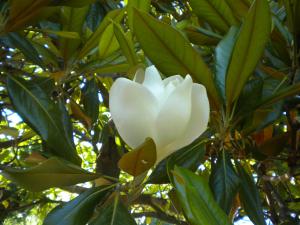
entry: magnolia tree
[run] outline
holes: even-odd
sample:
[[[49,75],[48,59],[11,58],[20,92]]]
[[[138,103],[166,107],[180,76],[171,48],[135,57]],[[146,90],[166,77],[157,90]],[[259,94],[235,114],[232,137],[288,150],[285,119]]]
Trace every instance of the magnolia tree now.
[[[299,138],[300,118],[298,114],[300,87],[300,0],[76,0],[0,0],[0,7],[0,199],[0,224],[49,225],[132,225],[142,224],[161,225],[228,225],[247,218],[248,224],[300,224],[300,163]]]

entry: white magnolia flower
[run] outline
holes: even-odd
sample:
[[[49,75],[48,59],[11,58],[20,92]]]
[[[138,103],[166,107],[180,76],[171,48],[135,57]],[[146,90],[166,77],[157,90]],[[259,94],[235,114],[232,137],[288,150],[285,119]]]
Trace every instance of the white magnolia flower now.
[[[192,79],[188,74],[184,79],[178,75],[171,76],[162,80],[158,71],[154,66],[149,66],[145,72],[144,81],[141,83],[124,78],[119,78],[115,81],[110,90],[110,98],[109,105],[112,118],[120,135],[123,139],[130,147],[135,148],[142,144],[147,137],[151,137],[154,141],[156,145],[157,157],[157,163],[176,151],[192,142],[206,130],[209,118],[209,103],[205,87],[201,84],[193,83]]]

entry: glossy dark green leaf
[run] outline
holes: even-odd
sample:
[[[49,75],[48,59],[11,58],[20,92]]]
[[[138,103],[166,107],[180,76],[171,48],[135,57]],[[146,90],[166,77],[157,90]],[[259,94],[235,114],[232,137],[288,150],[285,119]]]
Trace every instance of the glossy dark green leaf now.
[[[218,205],[214,199],[213,195],[209,187],[207,180],[202,177],[197,175],[186,169],[176,167],[173,173],[174,177],[174,181],[176,189],[177,195],[180,201],[186,216],[189,222],[193,225],[213,225],[229,225],[230,223],[226,215],[222,209]]]
[[[47,216],[44,221],[43,225],[85,225],[88,221],[92,215],[95,207],[99,201],[105,197],[107,193],[112,187],[110,186],[101,186],[99,187],[93,188],[81,194],[77,197],[69,202],[58,206],[51,211]]]
[[[130,215],[128,210],[120,201],[116,200],[115,201],[110,203],[101,209],[97,217],[88,224],[93,225],[136,225],[136,223],[132,216]]]
[[[33,62],[34,63],[43,67],[44,66],[43,62],[34,46],[30,43],[30,41],[25,38],[27,37],[24,37],[18,33],[14,32],[12,33],[10,33],[7,35],[9,43],[14,47],[20,50],[22,53],[28,60]]]
[[[237,161],[236,165],[239,176],[241,180],[239,194],[241,202],[247,214],[253,223],[257,225],[266,225],[266,223],[263,214],[263,210],[260,197],[259,192],[256,185],[253,180],[253,179]]]
[[[77,166],[59,158],[54,157],[40,163],[39,165],[25,169],[21,169],[6,167],[2,172],[3,175],[9,179],[19,184],[23,187],[31,191],[42,191],[51,187],[60,187],[74,185],[78,183],[82,183],[88,181],[93,180],[100,176],[99,174],[94,174],[84,170]]]
[[[21,78],[18,78],[14,76],[9,76],[7,80],[7,86],[10,97],[18,114],[40,135],[45,142],[48,149],[46,149],[52,153],[76,164],[80,164],[81,160],[78,156],[73,141],[72,127],[70,119],[63,103],[59,100],[55,103],[38,84],[32,81],[27,81]]]
[[[200,18],[207,22],[221,31],[226,32],[229,28],[229,27],[233,25],[237,25],[237,21],[233,14],[232,10],[231,9],[228,5],[226,1],[222,0],[190,0],[190,4],[194,13]]]
[[[158,184],[170,183],[168,171],[172,171],[176,164],[176,166],[178,166],[189,169],[189,170],[193,171],[197,169],[199,165],[204,159],[205,154],[206,152],[205,143],[201,142],[200,143],[192,144],[176,152],[158,164],[155,169],[150,176],[147,183]]]
[[[268,40],[271,28],[271,20],[270,11],[267,0],[256,0],[251,7],[248,14],[245,19],[243,23],[239,33],[234,47],[229,65],[227,72],[226,81],[226,100],[229,107],[235,99],[237,99],[249,77],[254,70],[263,52],[265,45]]]
[[[225,92],[225,88],[226,76],[229,64],[231,59],[231,55],[234,47],[237,35],[237,34],[239,30],[237,27],[234,26],[230,28],[230,29],[222,41],[220,42],[219,43],[215,49],[215,55],[216,59],[215,68],[216,74],[215,78],[216,82],[216,85],[224,101],[225,101],[226,96]]]
[[[98,93],[98,88],[97,83],[95,78],[92,79],[87,81],[82,91],[82,101],[84,106],[84,110],[86,114],[86,115],[90,117],[92,121],[92,124],[95,123],[98,117],[99,113],[99,105],[100,105]]]
[[[216,163],[212,163],[212,168],[210,178],[210,186],[212,190],[216,200],[219,205],[227,214],[231,211],[232,203],[238,191],[240,181],[231,162],[229,155],[224,151],[222,151],[219,156]]]
[[[258,100],[262,99],[264,80],[260,77],[258,76],[248,81],[246,85],[245,85],[241,94],[239,97],[236,110],[238,114],[239,113],[243,115],[252,111],[256,108]]]
[[[137,57],[134,50],[134,46],[131,37],[131,35],[129,36],[125,34],[121,26],[117,24],[114,24],[114,32],[116,37],[118,41],[124,56],[125,56],[128,62],[131,66],[133,66],[137,65],[138,61]],[[129,34],[131,33],[126,33]],[[130,32],[129,30],[128,32]]]
[[[182,35],[181,33],[170,26],[141,11],[134,10],[134,22],[133,20],[134,30],[138,40],[149,59],[155,64],[160,71],[166,75],[173,75],[177,74],[184,75],[190,74],[195,80],[203,84],[207,89],[212,101],[215,103],[219,101],[219,97],[213,80],[213,76],[210,70],[203,60],[199,53],[198,53]]]

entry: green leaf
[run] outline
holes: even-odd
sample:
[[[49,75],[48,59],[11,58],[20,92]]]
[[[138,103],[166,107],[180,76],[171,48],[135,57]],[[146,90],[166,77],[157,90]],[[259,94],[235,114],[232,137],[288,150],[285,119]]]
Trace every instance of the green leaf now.
[[[233,26],[230,29],[222,41],[220,42],[219,43],[215,49],[215,56],[216,60],[215,67],[216,74],[215,78],[215,82],[220,93],[220,94],[225,102],[226,97],[225,92],[225,88],[226,76],[228,68],[231,58],[231,56],[239,29],[238,28]]]
[[[99,106],[100,104],[98,94],[98,88],[97,83],[95,78],[92,79],[87,81],[82,91],[82,97],[84,108],[85,113],[91,118],[93,124],[97,121],[99,113]]]
[[[190,74],[195,80],[203,84],[207,90],[214,103],[218,102],[219,98],[213,79],[213,75],[208,67],[204,62],[202,58],[198,53],[182,35],[181,33],[170,26],[157,20],[151,16],[143,12],[134,9],[134,28],[137,38],[146,54],[149,58],[157,67],[160,71],[166,75],[173,75],[177,74],[184,75]]]
[[[56,6],[61,6],[78,7],[82,7],[93,3],[97,0],[55,0],[54,2],[53,0],[51,5]]]
[[[19,49],[26,58],[34,63],[43,67],[44,65],[44,64],[37,51],[34,47],[30,42],[30,41],[25,38],[27,37],[24,37],[18,33],[14,32],[12,33],[10,33],[7,35],[9,43],[14,47]]]
[[[134,27],[133,26],[134,17],[133,12],[134,8],[138,9],[144,12],[149,12],[151,4],[151,0],[142,0],[144,1],[136,0],[129,0],[127,6],[126,6],[128,18],[128,25],[131,31],[133,32]]]
[[[102,34],[107,27],[107,26],[111,24],[111,20],[115,21],[116,23],[120,21],[123,17],[124,13],[121,9],[117,9],[109,12],[105,17],[97,29],[89,38],[79,53],[78,58],[80,59],[84,57],[89,53],[95,48],[98,46],[100,38]]]
[[[91,225],[136,225],[136,223],[132,216],[129,213],[126,207],[116,198],[114,202],[109,203],[109,205],[102,208],[99,213],[98,216],[89,223]]]
[[[219,42],[219,38],[216,37],[212,35],[211,36],[212,32],[202,32],[203,30],[196,27],[190,26],[187,27],[183,29],[188,38],[193,44],[200,45],[205,45],[214,46]]]
[[[267,0],[256,0],[251,7],[247,16],[241,28],[234,47],[229,65],[227,72],[226,81],[226,98],[229,108],[233,101],[237,99],[249,77],[254,70],[263,52],[265,45],[268,40],[270,32],[271,26],[271,19],[270,12]]]
[[[29,29],[27,30],[42,32],[40,33],[52,34],[56,35],[60,37],[72,39],[80,39],[80,37],[78,33],[77,32],[67,31],[61,31],[46,29],[35,29],[31,28],[33,29]]]
[[[63,19],[62,24],[62,30],[71,32],[75,32],[79,34],[81,37],[81,35],[83,31],[83,27],[89,8],[88,6],[80,8],[76,8],[64,7],[62,11],[62,15],[61,15]],[[61,38],[60,42],[61,44],[61,52],[64,59],[67,62],[76,52],[81,43],[80,39]]]
[[[233,201],[238,191],[240,181],[231,162],[229,155],[223,150],[218,158],[216,163],[212,163],[212,169],[210,177],[210,186],[212,190],[216,200],[220,207],[221,207],[228,215],[231,209]]]
[[[105,197],[108,191],[113,186],[101,186],[99,187],[93,188],[83,193],[71,201],[67,203],[60,205],[52,210],[47,216],[44,221],[43,225],[85,225],[88,221],[92,215],[95,207],[99,202],[99,201]]]
[[[266,225],[265,220],[263,215],[263,211],[260,198],[259,196],[259,192],[253,180],[253,179],[238,162],[236,162],[236,166],[239,176],[241,180],[239,195],[244,209],[251,220],[254,224],[259,225]]]
[[[144,143],[135,149],[123,155],[119,162],[118,161],[119,168],[133,176],[137,176],[147,171],[148,170],[155,164],[156,160],[156,147],[154,142],[151,138],[147,138]]]
[[[229,225],[230,223],[226,215],[218,205],[214,199],[213,195],[209,187],[208,182],[204,178],[193,173],[186,169],[176,167],[174,173],[174,180],[176,191],[187,218],[189,222],[193,225],[212,225],[210,224],[219,225]]]
[[[40,163],[39,165],[25,169],[20,169],[7,167],[1,172],[5,177],[19,184],[28,190],[38,192],[53,187],[61,187],[73,185],[85,182],[96,179],[101,175],[97,174],[94,174],[84,170],[77,166],[59,158],[54,157]]]
[[[233,25],[237,25],[238,23],[232,12],[231,8],[228,5],[226,1],[222,0],[190,0],[190,4],[193,10],[197,16],[207,22],[221,31],[226,32],[229,28],[229,27]]]
[[[52,0],[42,0],[38,1],[32,0],[21,0],[23,1],[15,0],[11,0],[10,3],[10,11],[8,20],[6,24],[5,25],[5,32],[9,32],[18,30],[24,26],[29,24],[38,18],[43,8],[48,5],[51,1]]]
[[[106,28],[100,38],[98,49],[99,51],[99,58],[103,59],[104,58],[110,55],[114,52],[120,48],[118,47],[120,47],[117,39],[114,33],[114,27],[113,22],[106,27]]]
[[[252,112],[253,112],[257,105],[258,99],[262,99],[264,81],[261,77],[257,76],[247,82],[247,83],[244,87],[242,92],[239,97],[236,110],[236,113],[241,115],[243,116]]]
[[[294,96],[298,94],[300,94],[300,83],[299,83],[292,85],[282,89],[277,92],[271,96],[265,99],[256,106],[257,108],[262,107],[266,107],[271,105],[275,103],[288,97],[290,97]]]
[[[0,134],[2,134],[13,137],[13,138],[17,138],[19,136],[19,132],[17,128],[16,130],[16,128],[2,125],[0,125]]]
[[[131,37],[131,35],[129,36],[125,34],[122,28],[119,24],[115,24],[114,22],[114,33],[118,41],[124,56],[125,56],[130,66],[134,66],[138,64],[138,60],[134,50],[134,46]],[[131,34],[129,30],[127,34]]]
[[[63,103],[59,99],[56,103],[51,99],[40,86],[32,81],[27,81],[21,78],[18,78],[14,76],[9,76],[7,80],[7,86],[9,95],[14,106],[17,112],[42,138],[45,142],[51,153],[70,161],[80,165],[81,160],[78,156],[73,141],[72,127],[70,119]]]
[[[174,169],[175,165],[181,167],[186,168],[193,171],[197,169],[199,165],[204,159],[204,158],[206,151],[205,147],[205,143],[201,142],[198,143],[194,144],[193,144],[183,148],[180,150],[171,155],[167,158],[158,164],[155,169],[150,176],[147,183],[158,184],[170,183],[168,172]]]
[[[239,18],[241,19],[247,14],[249,6],[242,0],[225,0],[230,8],[231,8],[233,13]]]

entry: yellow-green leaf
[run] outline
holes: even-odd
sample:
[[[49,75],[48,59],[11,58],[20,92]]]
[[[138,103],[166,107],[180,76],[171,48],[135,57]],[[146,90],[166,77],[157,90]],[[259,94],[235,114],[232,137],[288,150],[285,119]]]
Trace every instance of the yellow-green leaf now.
[[[114,33],[113,23],[109,24],[101,36],[98,48],[99,50],[99,56],[100,58],[104,58],[108,56],[114,52],[120,48],[118,47],[120,47],[117,39]]]
[[[190,4],[193,10],[197,16],[210,24],[219,30],[225,32],[230,28],[230,26],[238,24],[237,20],[235,18],[231,9],[228,5],[226,1],[222,0],[190,0]]]

